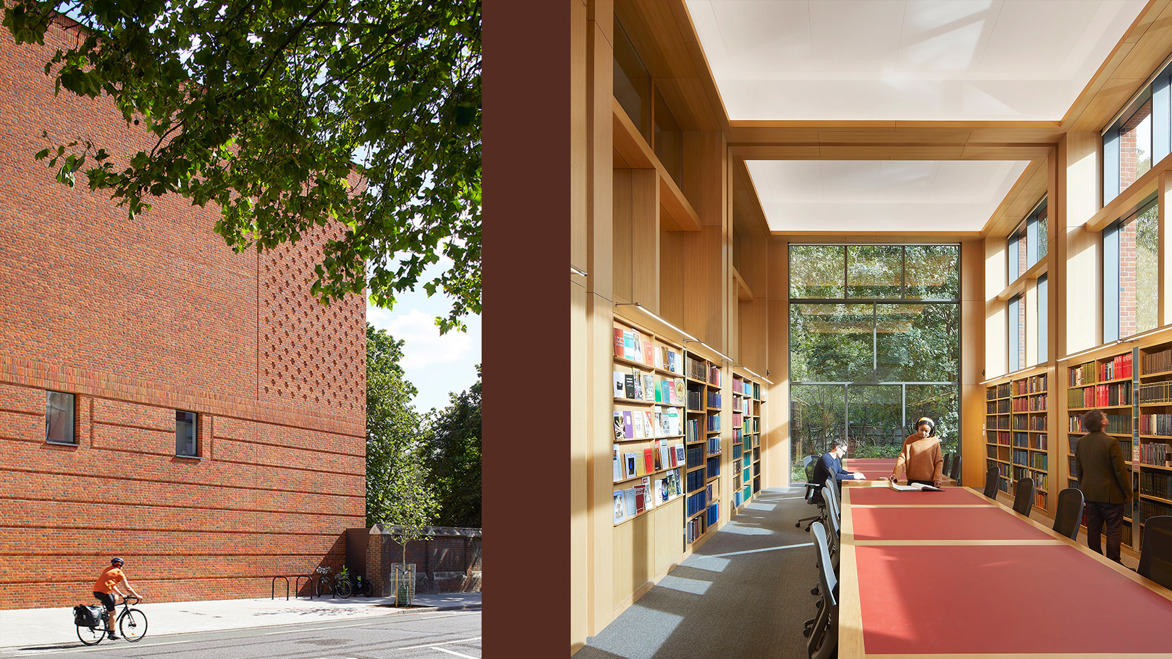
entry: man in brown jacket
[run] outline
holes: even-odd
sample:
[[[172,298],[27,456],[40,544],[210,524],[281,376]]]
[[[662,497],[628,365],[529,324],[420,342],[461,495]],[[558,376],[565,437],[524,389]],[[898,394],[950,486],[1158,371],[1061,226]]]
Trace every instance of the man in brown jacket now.
[[[1075,452],[1075,475],[1079,480],[1079,486],[1086,500],[1087,542],[1089,549],[1102,554],[1100,533],[1106,523],[1106,557],[1120,563],[1121,530],[1125,505],[1132,498],[1131,475],[1125,464],[1119,441],[1103,432],[1107,422],[1106,414],[1099,410],[1092,410],[1081,416],[1082,428],[1090,432],[1078,441]]]

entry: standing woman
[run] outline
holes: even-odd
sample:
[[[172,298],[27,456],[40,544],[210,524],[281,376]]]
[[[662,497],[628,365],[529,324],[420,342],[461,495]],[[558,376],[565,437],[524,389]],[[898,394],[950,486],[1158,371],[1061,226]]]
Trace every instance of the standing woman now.
[[[916,422],[917,432],[905,439],[895,465],[891,480],[895,483],[900,476],[906,477],[909,483],[919,483],[940,487],[943,481],[943,457],[940,440],[935,434],[935,425],[933,420],[924,416]]]

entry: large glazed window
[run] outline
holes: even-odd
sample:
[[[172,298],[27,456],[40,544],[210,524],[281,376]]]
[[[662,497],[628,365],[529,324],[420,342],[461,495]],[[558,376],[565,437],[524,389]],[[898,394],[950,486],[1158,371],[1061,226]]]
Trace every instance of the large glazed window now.
[[[614,25],[615,33],[613,82],[613,93],[615,98],[646,140],[651,143],[651,77],[622,26],[616,20]]]
[[[1170,100],[1170,77],[1172,65],[1165,64],[1102,132],[1103,158],[1103,204],[1107,204],[1140,178],[1169,153],[1172,142],[1172,104]]]
[[[804,455],[823,453],[834,439],[849,438],[852,456],[895,456],[910,426],[921,415],[936,419],[947,448],[955,447],[959,438],[959,336],[960,330],[959,245],[792,245],[789,249],[791,426],[797,468]]]
[[[1154,200],[1147,203],[1136,213],[1112,225],[1103,231],[1104,260],[1104,341],[1111,341],[1154,329],[1157,325],[1158,300],[1160,293],[1158,282],[1159,264],[1158,207]]]

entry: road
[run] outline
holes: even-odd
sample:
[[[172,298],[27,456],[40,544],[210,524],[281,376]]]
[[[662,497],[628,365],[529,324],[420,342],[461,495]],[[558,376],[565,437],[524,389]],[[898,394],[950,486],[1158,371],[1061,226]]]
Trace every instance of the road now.
[[[299,624],[225,631],[155,636],[149,635],[133,645],[124,640],[104,641],[97,646],[85,647],[78,643],[26,648],[0,653],[3,657],[84,657],[88,659],[111,657],[128,657],[172,659],[253,659],[277,657],[291,659],[369,659],[396,658],[445,659],[458,658],[477,659],[481,657],[481,611],[438,612],[368,618],[361,621],[346,621]]]

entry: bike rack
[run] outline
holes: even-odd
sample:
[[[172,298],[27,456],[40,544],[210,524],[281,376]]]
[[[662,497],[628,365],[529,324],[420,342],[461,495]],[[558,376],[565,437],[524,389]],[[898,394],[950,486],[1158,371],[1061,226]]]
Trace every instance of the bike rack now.
[[[294,589],[295,593],[300,593],[300,588],[301,580],[304,579],[309,587],[309,596],[312,600],[314,596],[313,584],[311,575],[298,575],[296,578],[295,587]]]
[[[272,582],[271,595],[271,599],[275,599],[275,587],[278,579],[283,579],[285,583],[286,591],[286,600],[290,599],[289,598],[289,594],[290,584],[288,578],[284,576],[274,576]]]

